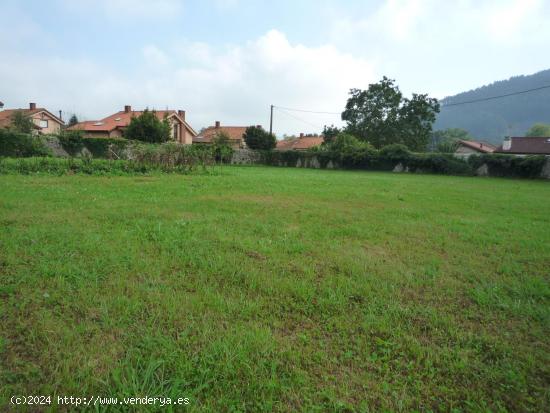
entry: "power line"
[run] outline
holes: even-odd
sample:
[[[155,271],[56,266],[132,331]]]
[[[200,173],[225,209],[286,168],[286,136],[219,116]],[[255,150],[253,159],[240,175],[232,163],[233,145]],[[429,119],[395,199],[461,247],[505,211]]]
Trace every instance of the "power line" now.
[[[311,113],[320,114],[326,114],[341,115],[341,112],[335,112],[315,111],[311,110],[297,109],[284,107],[278,106],[274,106],[274,108],[290,111],[301,112]]]
[[[530,93],[536,91],[550,88],[550,85],[549,85],[539,87],[520,91],[511,93],[483,98],[460,102],[443,104],[441,106],[442,108],[447,107],[457,106],[492,100],[513,96],[523,94]],[[319,111],[300,109],[284,107],[280,106],[272,106],[275,108],[287,111],[320,114],[341,115],[341,112],[337,112]]]
[[[323,129],[321,128],[324,128],[319,125],[317,125],[293,115],[285,110],[279,107],[276,108],[281,109],[281,113],[282,113],[290,117],[307,124],[316,128]]]
[[[494,96],[486,98],[482,98],[468,101],[453,103],[445,104],[441,105],[442,109],[444,107],[457,106],[461,105],[474,103],[486,101],[498,99],[506,97],[518,95],[540,90],[550,88],[550,85],[540,87],[526,90],[510,93],[502,95]]]

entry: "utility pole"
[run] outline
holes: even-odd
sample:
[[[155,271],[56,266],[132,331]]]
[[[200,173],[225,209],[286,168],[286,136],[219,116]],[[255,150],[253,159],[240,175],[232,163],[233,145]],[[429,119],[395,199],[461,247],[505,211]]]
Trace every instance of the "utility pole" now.
[[[272,104],[270,107],[270,135],[272,135],[273,118],[273,110],[274,106]]]

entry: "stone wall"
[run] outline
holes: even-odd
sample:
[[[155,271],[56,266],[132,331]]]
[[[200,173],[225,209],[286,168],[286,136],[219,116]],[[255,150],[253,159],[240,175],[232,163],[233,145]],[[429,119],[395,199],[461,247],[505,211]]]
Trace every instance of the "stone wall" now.
[[[248,149],[237,149],[233,152],[231,160],[231,164],[246,165],[258,164],[261,163],[261,154],[256,151]]]

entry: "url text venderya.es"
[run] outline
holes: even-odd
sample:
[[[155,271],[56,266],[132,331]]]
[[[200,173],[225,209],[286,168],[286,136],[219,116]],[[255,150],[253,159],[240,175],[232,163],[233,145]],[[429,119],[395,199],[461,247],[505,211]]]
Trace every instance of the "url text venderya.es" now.
[[[131,406],[140,405],[157,405],[161,406],[190,405],[190,399],[186,397],[170,398],[172,397],[152,397],[148,396],[138,397],[125,397],[121,398],[115,397],[89,396],[78,397],[74,396],[43,396],[34,395],[30,396],[13,396],[9,399],[12,405],[50,405],[55,404],[69,406],[91,406],[114,405],[127,405]]]

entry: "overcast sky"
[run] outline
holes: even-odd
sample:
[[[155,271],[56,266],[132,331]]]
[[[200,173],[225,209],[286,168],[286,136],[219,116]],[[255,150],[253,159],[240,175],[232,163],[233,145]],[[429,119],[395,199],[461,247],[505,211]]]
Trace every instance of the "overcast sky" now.
[[[548,48],[550,41],[550,0],[476,0],[284,1],[215,0],[211,1],[149,0],[67,0],[37,1],[3,0],[0,15],[0,98],[6,108],[26,107],[30,100],[53,111],[75,112],[81,119],[98,119],[121,109],[128,103],[135,108],[186,109],[188,122],[197,130],[218,120],[227,125],[269,124],[269,105],[337,113],[342,110],[350,88],[365,88],[385,75],[395,79],[406,95],[416,91],[440,98],[515,75],[533,73],[550,67]],[[284,112],[276,109],[273,129],[278,135],[305,132],[319,132],[324,124],[338,123],[340,116]]]

